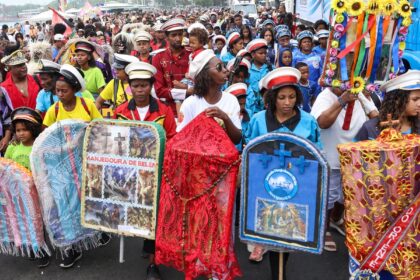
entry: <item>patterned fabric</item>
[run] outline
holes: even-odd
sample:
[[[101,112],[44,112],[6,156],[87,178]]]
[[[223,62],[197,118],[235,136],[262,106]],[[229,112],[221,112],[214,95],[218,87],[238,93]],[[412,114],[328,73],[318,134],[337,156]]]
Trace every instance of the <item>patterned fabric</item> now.
[[[13,111],[13,107],[10,99],[6,90],[2,87],[0,87],[0,139],[3,137],[4,133],[5,126],[9,126],[11,124],[11,120],[10,116],[12,111]]]
[[[80,121],[68,120],[55,123],[44,131],[36,140],[33,146],[31,157],[31,163],[34,179],[39,195],[43,213],[44,223],[50,239],[53,246],[63,249],[68,246],[72,246],[87,249],[98,245],[98,232],[91,230],[82,228],[80,220],[81,216],[80,212],[81,208],[80,200],[82,181],[82,156],[83,140],[87,124]]]
[[[163,177],[161,186],[156,243],[156,263],[171,266],[185,273],[185,279],[192,279],[202,275],[228,280],[241,274],[233,248],[233,234],[232,221],[235,196],[235,188],[239,163],[239,154],[223,129],[211,118],[206,117],[203,112],[191,122],[179,133],[168,142],[165,155]]]
[[[420,189],[420,135],[402,135],[394,129],[384,129],[376,140],[339,145],[340,160],[343,179],[343,186],[345,201],[346,244],[349,250],[351,257],[360,262],[364,260],[387,229],[394,221],[413,200]],[[417,217],[405,238],[399,244],[397,248],[387,261],[385,269],[392,273],[395,279],[418,279],[420,275],[420,267],[418,246],[420,239],[420,219]]]
[[[44,239],[44,235],[42,218],[38,195],[31,174],[27,169],[8,159],[0,158],[0,253],[16,255],[31,255],[40,256],[45,252],[49,253],[47,245]]]

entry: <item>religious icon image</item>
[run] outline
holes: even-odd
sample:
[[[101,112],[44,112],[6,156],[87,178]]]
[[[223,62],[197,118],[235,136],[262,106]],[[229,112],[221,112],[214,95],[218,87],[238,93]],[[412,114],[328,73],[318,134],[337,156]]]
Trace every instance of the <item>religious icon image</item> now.
[[[293,197],[297,192],[298,187],[297,186],[297,181],[294,175],[288,171],[283,169],[273,169],[267,176],[265,180],[265,187],[269,194],[275,198],[281,200],[287,200]]]
[[[306,206],[262,199],[257,199],[256,228],[256,230],[264,234],[294,240],[307,241],[307,228],[308,210]]]
[[[102,185],[103,179],[102,181],[103,166],[101,165],[89,164],[87,166],[88,171],[87,184],[86,192],[86,196],[91,197],[98,198],[102,198]]]
[[[151,129],[139,128],[130,128],[130,144],[129,155],[130,157],[145,158],[152,158],[156,157],[156,145],[157,141],[153,131]]]
[[[152,206],[154,199],[154,195],[156,187],[156,185],[154,181],[154,173],[148,171],[140,170],[138,176],[138,204],[149,206]]]
[[[91,224],[114,228],[117,228],[119,225],[124,223],[124,207],[120,205],[116,204],[96,201],[86,200],[86,211],[85,218],[86,222]]]
[[[135,203],[135,196],[137,177],[137,171],[135,168],[123,167],[106,166],[104,172],[104,198],[113,200],[130,202]]]
[[[136,228],[141,229],[148,232],[149,234],[152,230],[152,226],[153,214],[152,210],[149,210],[141,208],[133,207],[131,207],[127,209],[127,225]]]

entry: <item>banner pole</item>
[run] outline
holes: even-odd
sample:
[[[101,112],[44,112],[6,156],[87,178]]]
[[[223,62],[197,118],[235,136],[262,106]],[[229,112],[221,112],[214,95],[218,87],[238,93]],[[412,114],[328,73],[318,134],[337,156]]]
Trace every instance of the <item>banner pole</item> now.
[[[124,263],[124,236],[120,236],[120,248],[119,261],[120,263]]]
[[[284,270],[283,263],[284,253],[279,253],[279,280],[283,280],[283,268]]]

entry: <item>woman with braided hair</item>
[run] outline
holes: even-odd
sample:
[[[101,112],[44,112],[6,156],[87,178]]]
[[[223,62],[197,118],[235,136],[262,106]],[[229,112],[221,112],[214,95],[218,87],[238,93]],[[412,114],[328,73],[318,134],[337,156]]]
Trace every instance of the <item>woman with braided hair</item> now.
[[[381,90],[385,92],[384,100],[380,109],[378,117],[371,119],[364,123],[355,138],[358,141],[376,139],[383,128],[380,127],[380,123],[383,122],[388,121],[389,114],[393,120],[398,120],[399,122],[397,126],[398,130],[405,134],[420,134],[420,70],[413,70],[415,71],[410,71],[382,85]]]

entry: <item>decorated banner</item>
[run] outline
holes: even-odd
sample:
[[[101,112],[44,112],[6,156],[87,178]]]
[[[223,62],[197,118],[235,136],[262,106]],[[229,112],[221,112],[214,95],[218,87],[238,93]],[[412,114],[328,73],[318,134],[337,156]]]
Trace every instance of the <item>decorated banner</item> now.
[[[35,141],[33,147],[31,155],[31,167],[35,183],[40,199],[45,227],[49,236],[52,245],[64,250],[69,246],[78,247],[86,249],[98,246],[99,232],[81,227],[80,214],[81,206],[80,199],[82,180],[82,156],[83,140],[87,124],[81,121],[71,120],[66,120],[56,123],[44,130]]]
[[[37,190],[33,182],[32,176],[30,171],[22,166],[8,159],[0,158],[0,252],[5,254],[29,256],[35,256],[39,257],[46,253],[50,254],[46,243],[44,239],[44,234],[42,217]]]
[[[244,242],[262,245],[277,250],[288,249],[320,254],[323,250],[329,169],[326,161],[314,144],[306,139],[289,133],[270,133],[254,139],[245,147],[243,154],[241,194],[240,223],[240,239]]]
[[[201,275],[218,279],[230,280],[241,274],[234,251],[233,242],[232,220],[235,198],[237,177],[240,160],[238,152],[226,133],[216,121],[202,113],[193,120],[167,143],[165,155],[163,177],[159,205],[158,226],[156,236],[156,263],[171,266],[185,273],[185,279],[194,279]]]
[[[162,163],[165,144],[165,133],[162,126],[152,122],[105,120],[95,120],[90,123],[87,129],[84,143],[83,160],[83,174],[82,225],[86,227],[129,236],[138,236],[150,239],[155,239],[155,229]]]
[[[420,135],[403,135],[394,129],[384,129],[377,140],[338,145],[340,159],[345,205],[346,244],[350,254],[350,271],[356,279],[360,279],[360,275],[367,275],[365,271],[370,271],[370,275],[374,273],[380,273],[382,269],[391,273],[395,279],[418,279],[420,268],[418,243],[420,239],[419,199],[420,183]]]

